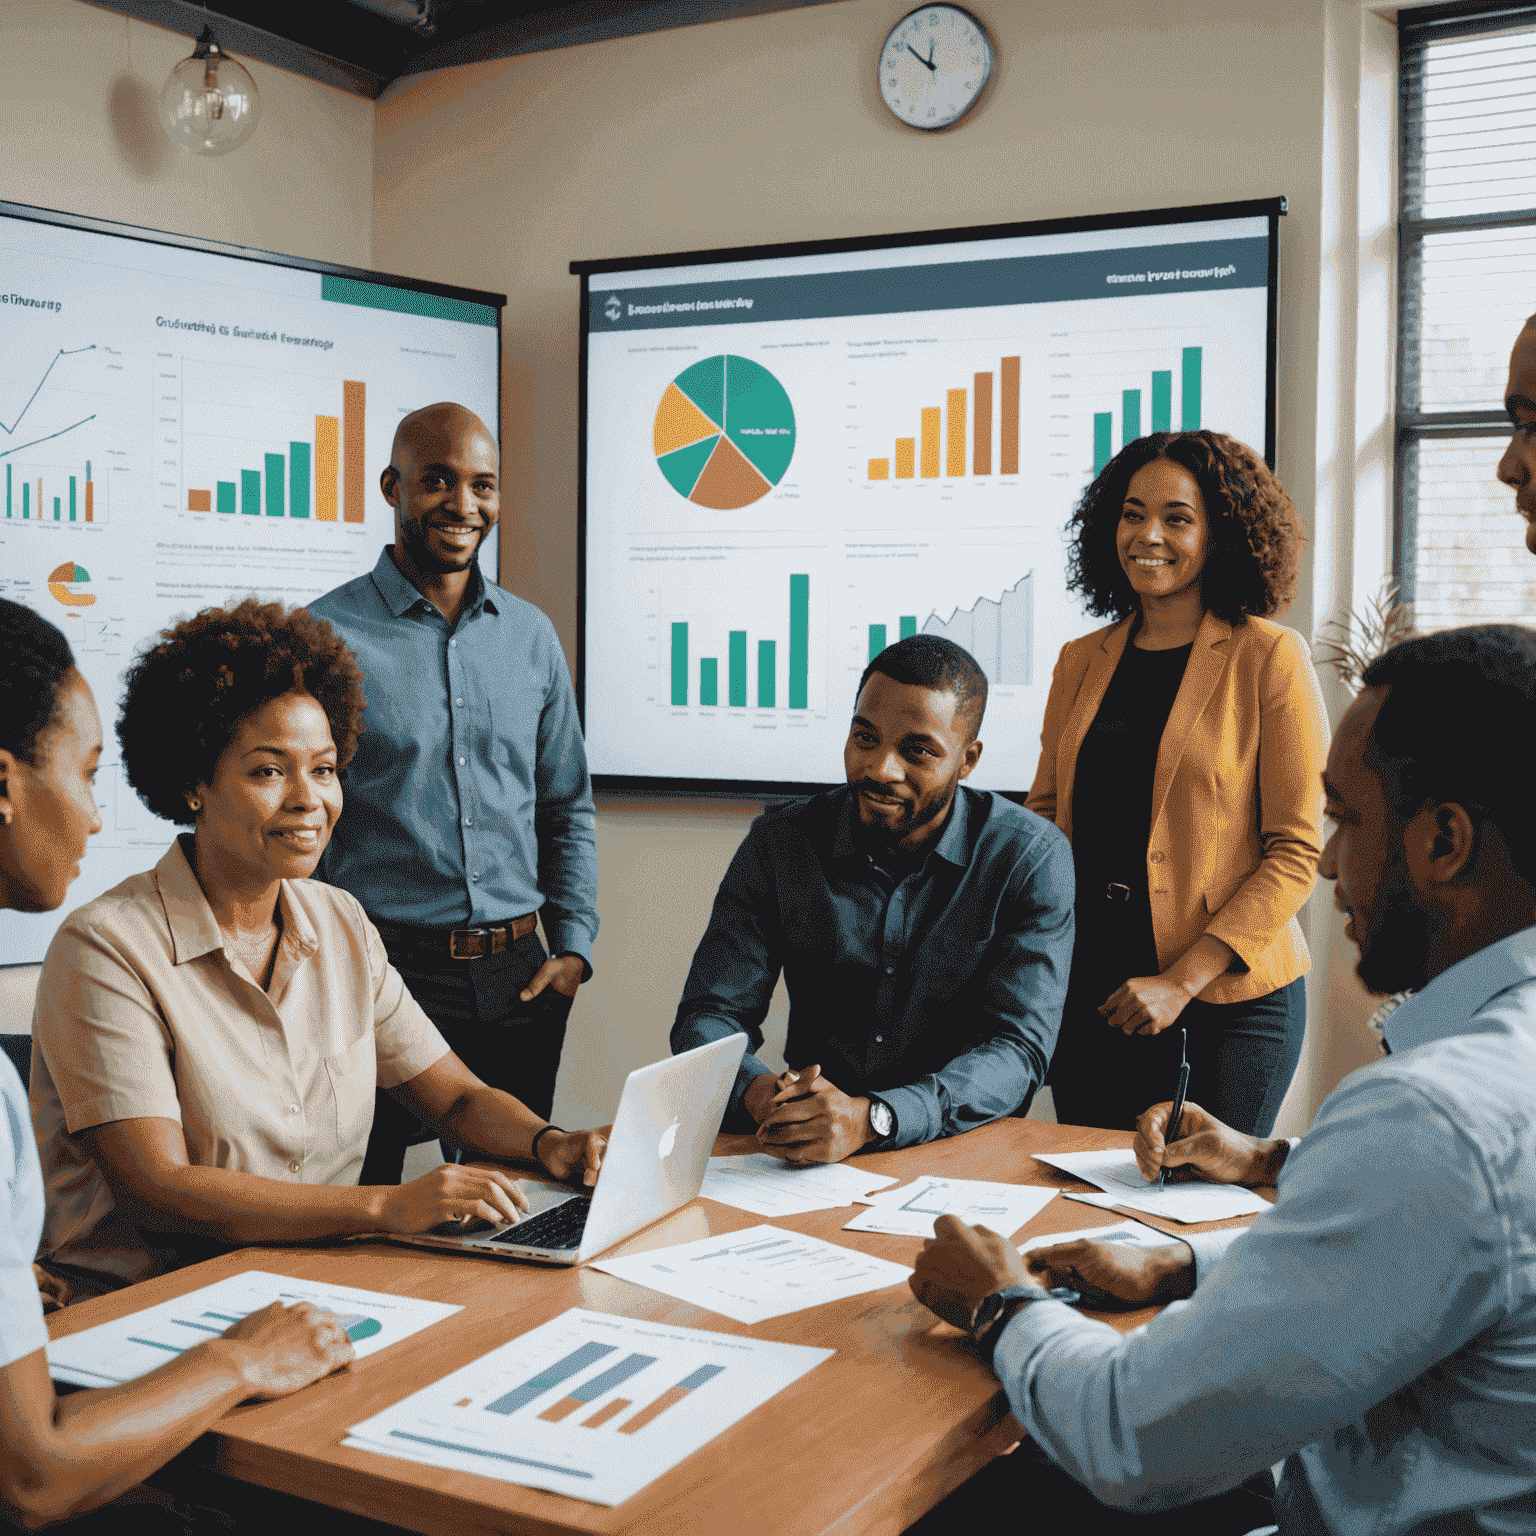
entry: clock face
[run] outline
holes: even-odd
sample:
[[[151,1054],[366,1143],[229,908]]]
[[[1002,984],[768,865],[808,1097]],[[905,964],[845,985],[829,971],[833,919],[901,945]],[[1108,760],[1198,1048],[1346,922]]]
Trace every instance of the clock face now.
[[[993,49],[984,26],[965,10],[949,4],[932,4],[911,12],[896,25],[884,44],[880,61],[880,87],[883,99],[895,115],[910,126],[930,131],[950,127],[970,110],[983,90],[991,73]]]

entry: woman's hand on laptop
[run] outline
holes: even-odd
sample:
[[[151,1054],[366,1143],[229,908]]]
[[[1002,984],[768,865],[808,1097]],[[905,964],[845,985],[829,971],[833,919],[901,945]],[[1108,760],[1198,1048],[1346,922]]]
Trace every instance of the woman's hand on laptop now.
[[[403,1234],[421,1233],[448,1221],[467,1223],[476,1219],[496,1225],[519,1221],[529,1205],[514,1177],[498,1168],[445,1163],[426,1175],[388,1191],[384,1199],[379,1223],[382,1230]]]
[[[558,1179],[579,1182],[588,1187],[596,1184],[607,1142],[605,1136],[597,1130],[570,1132],[555,1130],[541,1136],[538,1147],[538,1160]]]

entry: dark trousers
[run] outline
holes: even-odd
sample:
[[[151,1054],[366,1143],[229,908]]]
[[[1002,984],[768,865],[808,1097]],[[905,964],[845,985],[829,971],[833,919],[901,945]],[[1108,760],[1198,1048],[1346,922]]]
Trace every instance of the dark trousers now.
[[[1240,1536],[1273,1523],[1271,1511],[1272,1479],[1268,1470],[1222,1496],[1156,1514],[1136,1514],[1107,1507],[1046,1457],[1028,1438],[1010,1455],[997,1457],[907,1530],[906,1536],[954,1536],[958,1533],[1019,1531],[1033,1525],[1052,1531],[1090,1536]],[[1044,1518],[1032,1522],[1027,1516],[1032,1510]]]
[[[390,948],[389,958],[418,1002],[468,1069],[486,1083],[514,1095],[543,1119],[550,1115],[562,1048],[572,1000],[548,987],[528,1004],[518,996],[547,956],[538,935],[528,934],[505,953],[464,961],[410,947]],[[374,1122],[359,1184],[399,1184],[407,1145],[431,1135],[386,1092],[377,1091]]]

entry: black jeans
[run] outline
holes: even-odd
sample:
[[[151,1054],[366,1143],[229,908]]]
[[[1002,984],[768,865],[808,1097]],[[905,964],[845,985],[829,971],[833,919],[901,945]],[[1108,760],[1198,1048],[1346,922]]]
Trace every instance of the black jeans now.
[[[488,1084],[514,1095],[540,1117],[549,1117],[572,999],[548,987],[532,1001],[524,1004],[518,996],[547,956],[537,934],[528,934],[505,953],[465,961],[406,947],[389,949],[389,958],[418,1002],[468,1069]],[[424,1138],[416,1119],[387,1093],[377,1090],[374,1122],[359,1184],[399,1184],[407,1145]]]

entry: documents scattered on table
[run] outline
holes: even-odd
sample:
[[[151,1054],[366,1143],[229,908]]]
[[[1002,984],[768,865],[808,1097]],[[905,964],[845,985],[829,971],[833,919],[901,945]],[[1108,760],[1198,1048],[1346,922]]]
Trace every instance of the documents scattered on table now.
[[[601,1505],[618,1505],[832,1355],[833,1351],[654,1323],[573,1308],[350,1429],[343,1445],[556,1492]]]
[[[701,1194],[705,1197],[763,1216],[788,1216],[848,1205],[874,1191],[896,1183],[895,1177],[878,1175],[845,1163],[794,1167],[767,1153],[710,1158]]]
[[[896,1190],[881,1191],[869,1203],[869,1208],[844,1224],[844,1230],[927,1238],[934,1235],[934,1219],[941,1214],[951,1214],[968,1224],[985,1226],[1005,1237],[1011,1235],[1047,1205],[1056,1195],[1054,1188],[926,1176]]]
[[[1144,1179],[1133,1156],[1125,1147],[1060,1154],[1034,1154],[1035,1158],[1114,1196],[1113,1204],[1143,1211],[1183,1223],[1207,1222],[1262,1212],[1269,1208],[1269,1202],[1242,1186],[1196,1182],[1170,1184],[1161,1191]],[[1098,1206],[1103,1201],[1089,1200]]]
[[[642,1253],[594,1261],[590,1267],[725,1315],[745,1324],[753,1324],[836,1300],[906,1283],[912,1271],[907,1267],[817,1239],[764,1224],[720,1237],[710,1237]]]
[[[1073,1231],[1037,1235],[1017,1246],[1021,1254],[1036,1248],[1043,1248],[1071,1242],[1084,1241],[1112,1242],[1146,1248],[1151,1248],[1170,1245],[1181,1240],[1133,1220],[1126,1220],[1112,1225]]]
[[[367,1357],[461,1310],[460,1306],[311,1281],[251,1269],[168,1301],[50,1342],[46,1348],[52,1377],[82,1387],[122,1383],[146,1373],[204,1340],[221,1335],[230,1325],[277,1300],[289,1305],[304,1301],[338,1314],[359,1358]]]

